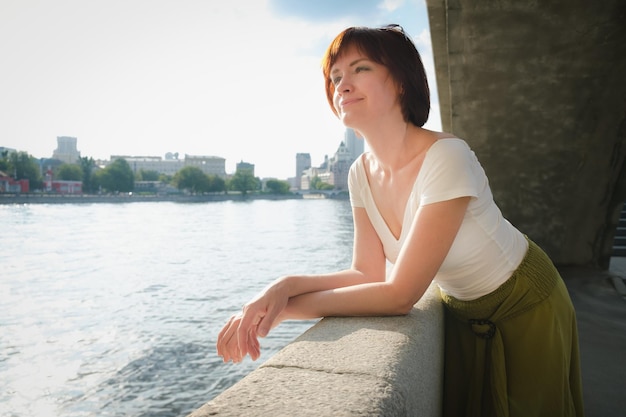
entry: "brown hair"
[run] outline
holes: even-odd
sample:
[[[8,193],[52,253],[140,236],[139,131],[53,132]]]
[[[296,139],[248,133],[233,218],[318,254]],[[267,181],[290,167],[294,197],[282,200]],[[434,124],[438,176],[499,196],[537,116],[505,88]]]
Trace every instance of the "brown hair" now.
[[[400,101],[404,119],[420,127],[427,121],[430,109],[430,93],[425,70],[418,51],[401,26],[397,25],[388,25],[380,28],[358,27],[349,27],[336,36],[327,49],[322,60],[322,68],[325,81],[326,96],[332,111],[337,115],[333,102],[335,88],[330,75],[331,68],[348,47],[354,46],[371,60],[386,67],[395,81],[401,88]]]

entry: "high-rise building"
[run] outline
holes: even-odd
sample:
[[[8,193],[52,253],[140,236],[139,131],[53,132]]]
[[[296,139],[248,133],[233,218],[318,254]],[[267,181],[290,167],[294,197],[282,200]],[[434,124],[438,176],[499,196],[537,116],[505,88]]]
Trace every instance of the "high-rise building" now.
[[[334,186],[335,190],[348,190],[348,178],[349,170],[352,164],[364,151],[364,141],[357,137],[353,129],[347,128],[344,135],[344,141],[341,142],[337,150],[327,163],[326,170],[329,174],[326,182]]]
[[[316,176],[319,177],[322,181],[333,186],[335,190],[340,190],[344,191],[348,189],[348,178],[349,170],[352,164],[364,151],[364,141],[358,137],[353,129],[347,128],[344,134],[344,139],[340,144],[335,153],[332,157],[325,156],[323,164],[316,168],[311,168],[311,160],[309,154],[296,154],[296,188],[303,190],[309,190],[310,181]]]
[[[357,159],[364,151],[364,140],[357,137],[355,132],[352,128],[347,128],[344,135],[345,145],[352,160],[353,161]]]
[[[53,152],[52,158],[65,162],[70,164],[77,163],[80,157],[80,153],[77,149],[77,137],[61,136],[57,136],[57,148]]]
[[[328,183],[334,186],[334,189],[339,190],[348,190],[348,176],[350,167],[355,159],[349,149],[345,142],[341,142],[334,156],[329,160],[328,172],[331,173]]]
[[[295,184],[295,188],[302,189],[302,183],[301,183],[303,172],[310,168],[311,168],[311,157],[309,153],[296,153],[296,167]]]

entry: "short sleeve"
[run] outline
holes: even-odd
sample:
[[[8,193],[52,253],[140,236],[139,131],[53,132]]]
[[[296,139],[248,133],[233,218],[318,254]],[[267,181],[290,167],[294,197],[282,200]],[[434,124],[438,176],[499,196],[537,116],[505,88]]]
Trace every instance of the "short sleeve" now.
[[[362,157],[358,157],[353,163],[350,168],[348,178],[348,186],[351,205],[353,207],[366,207],[362,196],[364,185],[363,181],[367,181],[362,164]]]
[[[482,169],[475,155],[466,142],[459,139],[442,139],[434,143],[428,151],[422,167],[422,176],[420,195],[420,206],[467,196],[478,197],[479,193],[479,186]]]

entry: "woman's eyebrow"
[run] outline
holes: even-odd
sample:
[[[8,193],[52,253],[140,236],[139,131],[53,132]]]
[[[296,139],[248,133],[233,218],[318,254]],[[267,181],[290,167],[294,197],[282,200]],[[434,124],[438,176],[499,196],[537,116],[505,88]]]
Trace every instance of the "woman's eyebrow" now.
[[[369,59],[367,58],[359,58],[353,61],[349,64],[349,67],[352,67],[362,61],[365,61]],[[340,70],[336,68],[331,71],[331,74],[333,74],[339,71]]]

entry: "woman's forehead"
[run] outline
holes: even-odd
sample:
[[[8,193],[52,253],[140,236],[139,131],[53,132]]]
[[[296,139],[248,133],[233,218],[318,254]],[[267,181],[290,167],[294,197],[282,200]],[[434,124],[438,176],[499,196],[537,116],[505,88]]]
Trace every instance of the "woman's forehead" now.
[[[336,66],[339,61],[344,60],[348,60],[362,58],[370,59],[368,55],[358,45],[353,43],[353,44],[342,46],[333,60],[331,67],[331,71]]]

